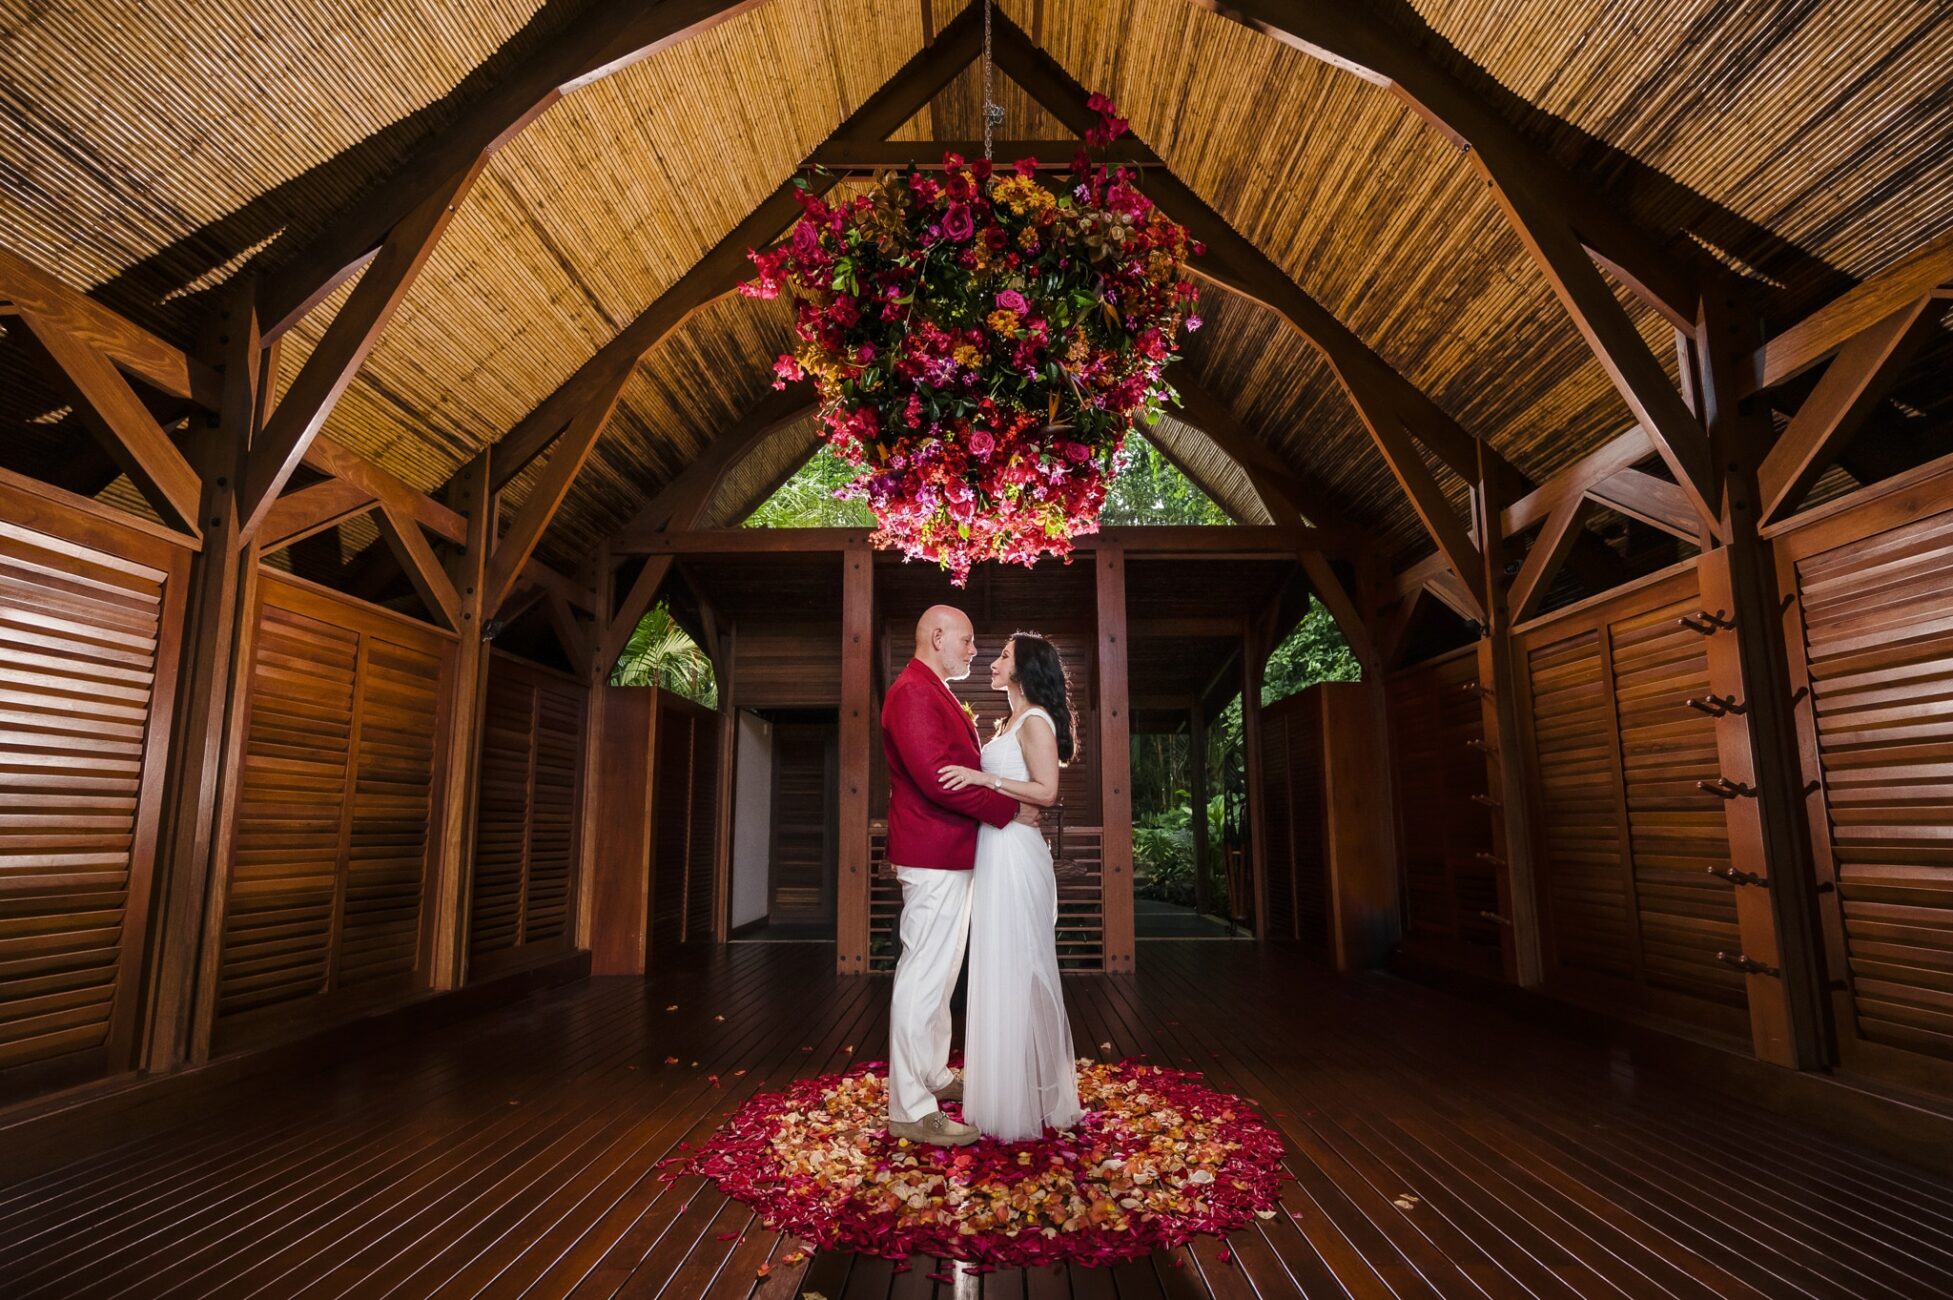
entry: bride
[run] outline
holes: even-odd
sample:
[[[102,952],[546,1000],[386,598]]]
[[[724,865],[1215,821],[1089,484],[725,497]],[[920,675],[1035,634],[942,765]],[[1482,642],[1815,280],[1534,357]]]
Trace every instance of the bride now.
[[[973,880],[963,1099],[963,1118],[989,1136],[1008,1142],[1040,1137],[1044,1128],[1067,1129],[1081,1118],[1071,1037],[1060,988],[1055,939],[1057,894],[1051,854],[1038,827],[1014,822],[1002,828],[980,826]],[[1007,692],[1011,713],[981,752],[982,771],[948,765],[938,774],[947,790],[986,784],[1026,803],[1047,807],[1057,800],[1060,765],[1075,754],[1068,676],[1058,650],[1041,636],[1019,632],[1010,639],[990,669],[991,687]]]

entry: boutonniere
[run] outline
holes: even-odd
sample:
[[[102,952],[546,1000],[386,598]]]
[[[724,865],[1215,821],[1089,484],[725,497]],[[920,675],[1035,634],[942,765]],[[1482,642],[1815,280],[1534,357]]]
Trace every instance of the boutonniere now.
[[[978,727],[978,718],[976,713],[968,702],[959,700],[958,705],[974,730]]]

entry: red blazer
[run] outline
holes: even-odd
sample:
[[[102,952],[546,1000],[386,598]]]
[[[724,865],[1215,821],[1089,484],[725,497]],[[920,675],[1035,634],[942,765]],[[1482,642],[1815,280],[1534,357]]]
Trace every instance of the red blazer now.
[[[951,764],[979,768],[980,754],[976,729],[944,683],[929,667],[913,657],[884,697],[881,722],[890,789],[887,842],[887,861],[896,866],[958,870],[973,869],[979,822],[1003,828],[1018,811],[1018,800],[980,785],[949,792],[940,785],[938,769]]]

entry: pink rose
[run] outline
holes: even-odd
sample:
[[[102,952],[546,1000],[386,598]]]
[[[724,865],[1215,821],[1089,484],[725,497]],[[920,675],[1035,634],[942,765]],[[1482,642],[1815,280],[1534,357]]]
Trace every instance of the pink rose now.
[[[996,303],[999,308],[1023,314],[1029,312],[1029,304],[1021,293],[1013,289],[1006,289],[996,295]]]
[[[1091,449],[1085,444],[1073,441],[1067,441],[1062,446],[1063,454],[1071,461],[1076,464],[1081,464],[1091,459]]]
[[[950,203],[945,212],[941,223],[943,234],[952,241],[958,243],[966,243],[974,234],[974,222],[968,205],[960,202]]]
[[[970,454],[980,460],[988,459],[995,449],[995,439],[988,431],[978,429],[972,432],[968,442]]]

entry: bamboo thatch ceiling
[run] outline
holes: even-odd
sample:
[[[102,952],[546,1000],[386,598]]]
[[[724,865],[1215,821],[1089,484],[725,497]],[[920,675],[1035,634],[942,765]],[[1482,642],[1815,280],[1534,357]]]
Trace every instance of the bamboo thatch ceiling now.
[[[0,239],[74,283],[186,344],[215,285],[285,228],[315,230],[571,17],[575,5],[400,0],[319,9],[269,4],[36,5],[0,0]],[[509,429],[672,283],[964,5],[956,1],[772,0],[571,94],[496,154],[325,430],[424,490]],[[1510,119],[1673,247],[1707,247],[1748,274],[1781,325],[1953,224],[1953,24],[1941,6],[1874,0],[1784,6],[1757,0],[1385,1],[1394,20],[1454,45]],[[1383,90],[1181,0],[1005,0],[999,8],[1086,86],[1109,93],[1177,175],[1399,370],[1536,480],[1626,428],[1630,416],[1464,156]],[[698,314],[645,356],[540,554],[570,568],[766,391],[768,360],[787,340],[781,307],[732,298]],[[1208,389],[1227,395],[1244,425],[1320,481],[1394,552],[1424,549],[1421,531],[1324,364],[1270,312],[1211,291],[1190,364]],[[46,459],[79,434],[72,422],[26,423],[60,406],[11,345],[0,348],[0,429]],[[956,77],[898,136],[953,139],[980,134],[975,69]],[[1160,441],[1250,516],[1257,506],[1242,477],[1196,432],[1168,427]],[[719,502],[723,511],[773,480],[807,435],[782,433]],[[1009,137],[1061,137],[1057,122],[1001,77]],[[347,295],[343,288],[288,336],[282,373],[289,379]],[[1673,353],[1666,325],[1636,304],[1634,314],[1659,356]]]

